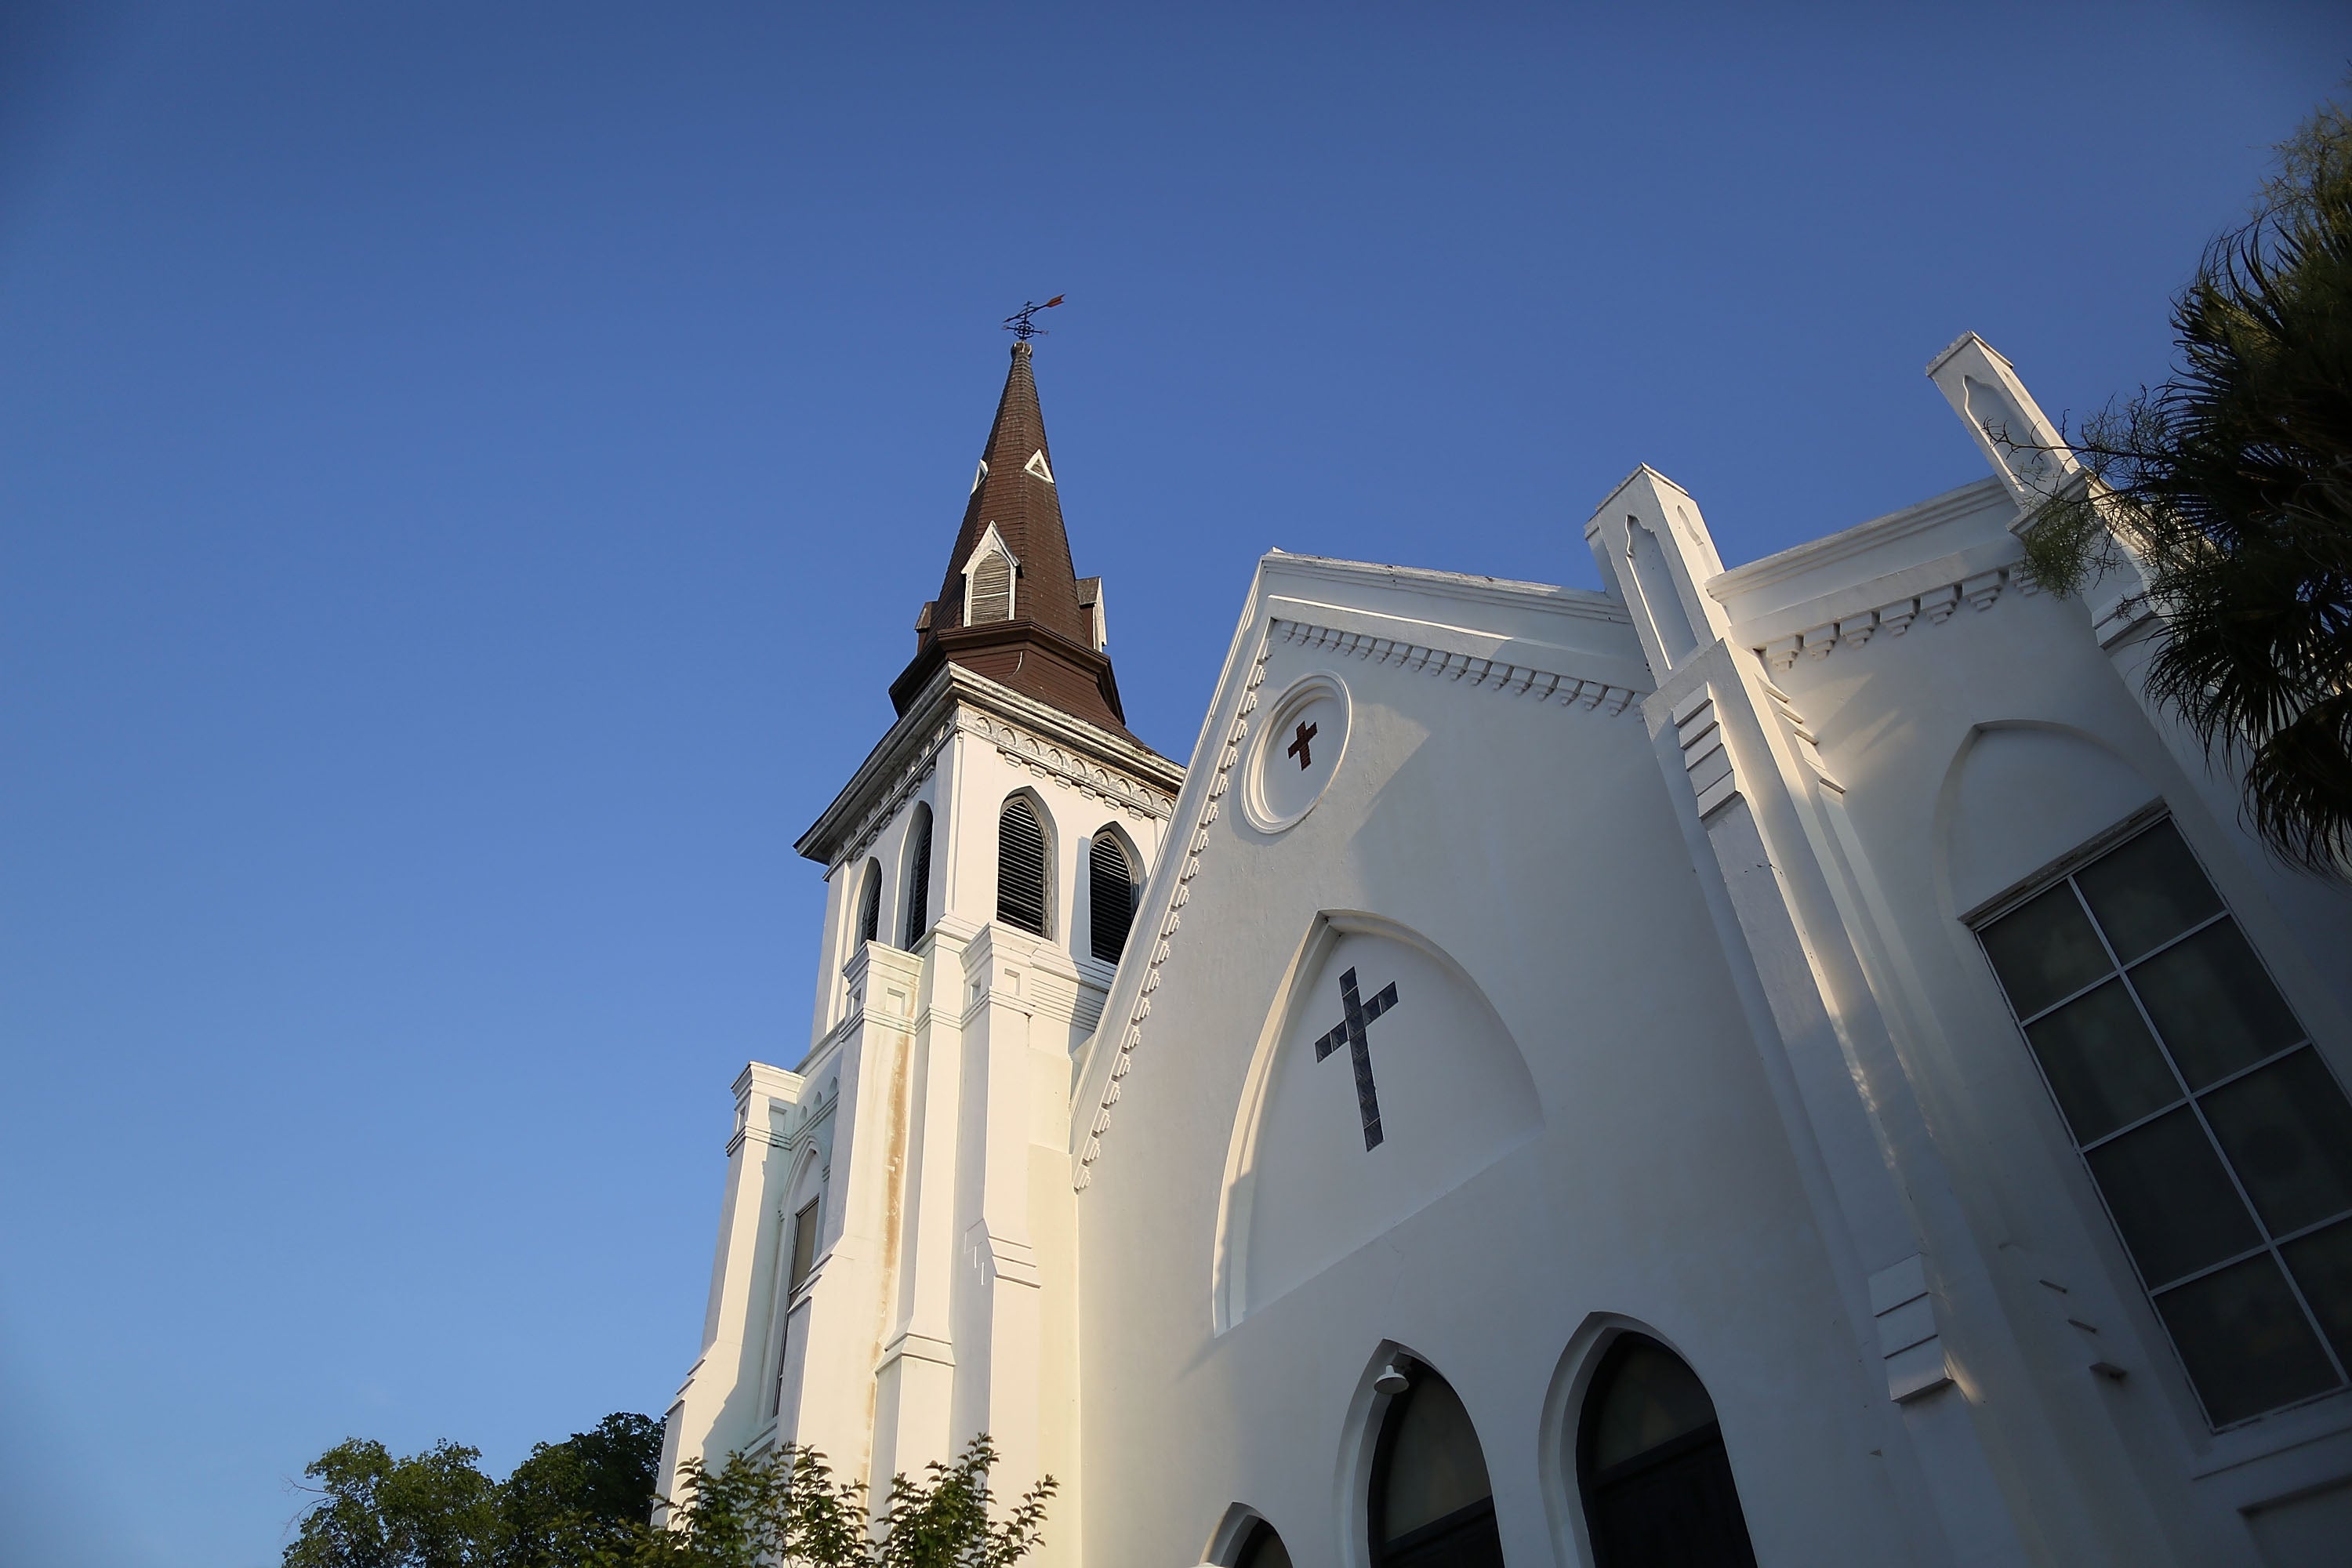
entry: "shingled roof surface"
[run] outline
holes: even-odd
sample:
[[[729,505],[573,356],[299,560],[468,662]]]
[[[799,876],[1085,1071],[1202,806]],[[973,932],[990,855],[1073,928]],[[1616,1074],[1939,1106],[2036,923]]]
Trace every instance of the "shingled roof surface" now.
[[[901,713],[940,662],[951,661],[1120,735],[1128,735],[1109,659],[1094,646],[1092,610],[1081,596],[1071,557],[1033,370],[1031,344],[1013,344],[1011,367],[937,599],[919,616],[917,656],[890,689],[893,700]],[[966,627],[963,569],[992,524],[1019,563],[1013,620]]]

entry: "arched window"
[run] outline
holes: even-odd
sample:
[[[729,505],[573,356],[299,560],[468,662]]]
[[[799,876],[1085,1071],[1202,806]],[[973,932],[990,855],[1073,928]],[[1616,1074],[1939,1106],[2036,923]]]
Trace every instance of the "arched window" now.
[[[1376,1450],[1370,1497],[1370,1531],[1374,1568],[1500,1568],[1503,1562],[1483,1453],[1468,1414],[1452,1387],[1432,1369],[1416,1363],[1409,1369],[1410,1385],[1389,1403]]]
[[[1291,1568],[1291,1559],[1278,1535],[1271,1524],[1261,1519],[1252,1524],[1234,1562],[1236,1568]]]
[[[1094,958],[1115,964],[1120,957],[1133,919],[1136,892],[1133,871],[1125,852],[1116,837],[1107,830],[1094,837],[1089,853],[1090,942]]]
[[[1627,1332],[1608,1348],[1585,1400],[1577,1445],[1579,1479],[1596,1568],[1753,1568],[1755,1560],[1714,1407],[1699,1379],[1681,1358],[1652,1338]]]
[[[1048,935],[1046,849],[1043,827],[1034,805],[1026,797],[1016,795],[1006,801],[1000,814],[1000,853],[996,917],[1004,922],[1040,936]]]
[[[869,859],[864,871],[858,929],[858,941],[861,944],[877,940],[879,928],[881,888],[881,876],[878,863]]]
[[[908,836],[906,856],[907,879],[903,946],[911,951],[929,929],[928,897],[930,868],[932,815],[927,804],[917,804]]]

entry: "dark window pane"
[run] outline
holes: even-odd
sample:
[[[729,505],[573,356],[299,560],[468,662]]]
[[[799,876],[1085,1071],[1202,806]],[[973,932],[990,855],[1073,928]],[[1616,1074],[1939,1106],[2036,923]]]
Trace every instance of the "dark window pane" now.
[[[2070,886],[2063,882],[1987,927],[1981,932],[1986,950],[2019,1017],[2026,1017],[2092,983],[2111,967],[2092,926]]]
[[[2086,1143],[2180,1099],[2181,1091],[2121,980],[2113,980],[2026,1027],[2027,1036],[2078,1142]]]
[[[2288,1046],[2301,1037],[2302,1030],[2233,921],[2225,919],[2131,970],[2129,974],[2164,1042],[2193,1089]]]
[[[2079,873],[2076,879],[2116,954],[2126,963],[2222,909],[2219,899],[2168,819],[2106,855]]]
[[[1611,1375],[1596,1414],[1589,1463],[1595,1471],[1605,1470],[1717,1421],[1716,1412],[1704,1387],[1686,1363],[1663,1347],[1643,1340],[1612,1360]]]
[[[1120,957],[1133,921],[1135,890],[1127,858],[1117,841],[1105,834],[1096,837],[1090,848],[1089,880],[1091,912],[1090,945],[1095,958],[1115,964]]]
[[[2297,1306],[2273,1258],[2264,1253],[2156,1298],[2156,1303],[2215,1426],[2224,1426],[2333,1388],[2338,1380],[2305,1316]]]
[[[862,896],[859,929],[859,941],[861,944],[877,940],[881,887],[879,868],[877,863],[869,861],[866,869]]]
[[[2259,1243],[2261,1238],[2205,1133],[2186,1106],[2085,1154],[2126,1245],[2151,1289]]]
[[[2352,1364],[2352,1221],[2346,1221],[2283,1247],[2289,1267],[2310,1308],[2315,1313],[2340,1358]]]
[[[1253,1528],[1253,1531],[1237,1561],[1238,1568],[1292,1568],[1291,1559],[1278,1535],[1269,1524],[1260,1520]]]
[[[796,1293],[806,1280],[814,1263],[818,1237],[819,1202],[813,1200],[799,1210],[794,1219],[793,1247],[788,1280],[788,1294]]]
[[[1393,1419],[1402,1423],[1392,1436],[1384,1482],[1383,1540],[1391,1542],[1492,1496],[1481,1448],[1467,1411],[1445,1380],[1424,1368],[1419,1373]]]
[[[2225,1152],[2262,1218],[2274,1235],[2293,1231],[2352,1208],[2352,1106],[2314,1049],[2307,1047],[2208,1095],[2201,1105]]]

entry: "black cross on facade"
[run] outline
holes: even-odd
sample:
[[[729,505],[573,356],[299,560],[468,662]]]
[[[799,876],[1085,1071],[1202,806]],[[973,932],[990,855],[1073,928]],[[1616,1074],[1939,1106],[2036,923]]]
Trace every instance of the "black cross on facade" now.
[[[1367,1026],[1398,1003],[1396,984],[1390,983],[1367,1004],[1360,1001],[1356,972],[1351,968],[1342,973],[1339,982],[1344,1013],[1343,1022],[1316,1040],[1314,1050],[1318,1062],[1343,1046],[1349,1050],[1362,1122],[1365,1148],[1369,1152],[1382,1142],[1381,1121],[1369,1054]]]
[[[1302,722],[1297,726],[1296,738],[1286,750],[1286,754],[1297,758],[1302,772],[1311,764],[1311,751],[1309,743],[1318,731],[1318,725]]]

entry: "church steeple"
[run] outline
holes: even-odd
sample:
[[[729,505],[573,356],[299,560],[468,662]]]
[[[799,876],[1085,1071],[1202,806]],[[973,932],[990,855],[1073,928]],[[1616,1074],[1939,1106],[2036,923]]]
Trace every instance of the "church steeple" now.
[[[1109,658],[1103,651],[1103,609],[1098,579],[1078,580],[1075,574],[1033,372],[1031,344],[1015,342],[1010,370],[937,599],[925,605],[917,624],[918,652],[889,690],[901,714],[942,663],[952,662],[1113,732],[1125,734],[1123,711]]]

